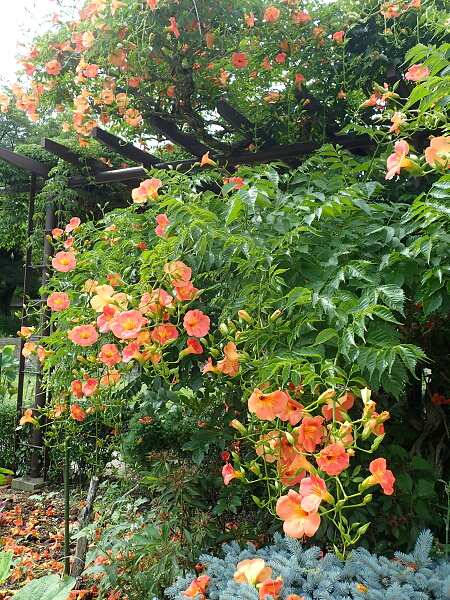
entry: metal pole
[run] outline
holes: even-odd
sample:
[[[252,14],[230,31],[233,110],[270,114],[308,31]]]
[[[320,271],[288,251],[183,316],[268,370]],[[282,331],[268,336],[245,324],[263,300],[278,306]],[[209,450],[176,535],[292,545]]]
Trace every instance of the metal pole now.
[[[70,549],[69,545],[70,541],[69,524],[69,516],[70,518],[69,510],[70,488],[69,484],[70,470],[70,462],[68,438],[66,434],[64,457],[64,513],[65,517],[64,530],[64,574],[69,576],[70,568]]]
[[[42,265],[42,287],[47,284],[50,276],[49,271],[49,267],[53,251],[53,247],[49,241],[45,238],[44,243]],[[36,375],[35,400],[34,407],[36,411],[36,416],[40,414],[40,409],[46,406],[46,391],[42,384],[42,374]],[[50,335],[49,314],[49,310],[45,304],[47,296],[42,294],[41,299],[40,330],[43,337]],[[39,477],[42,467],[42,459],[38,452],[33,451],[31,458],[31,462],[30,477],[35,478]],[[45,232],[49,232],[56,227],[56,216],[54,206],[46,210]],[[33,429],[32,440],[32,445],[43,448],[43,429]],[[43,425],[42,418],[40,418],[40,424]]]

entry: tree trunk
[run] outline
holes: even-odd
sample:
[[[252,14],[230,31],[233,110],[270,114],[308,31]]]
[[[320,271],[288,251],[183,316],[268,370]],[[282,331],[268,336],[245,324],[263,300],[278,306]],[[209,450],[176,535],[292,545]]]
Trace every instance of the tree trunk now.
[[[78,527],[80,531],[90,523],[92,519],[93,505],[99,485],[99,477],[93,476],[90,482],[86,503],[79,515],[78,522]],[[73,562],[71,566],[70,575],[75,578],[80,576],[84,569],[88,543],[88,536],[82,536],[77,541],[76,549]]]

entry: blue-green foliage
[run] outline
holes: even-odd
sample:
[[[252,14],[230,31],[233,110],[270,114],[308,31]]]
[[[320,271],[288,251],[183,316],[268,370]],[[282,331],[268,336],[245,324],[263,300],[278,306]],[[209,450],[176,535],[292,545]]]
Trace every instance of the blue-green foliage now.
[[[413,554],[396,553],[395,558],[391,560],[383,556],[377,556],[360,547],[346,562],[341,562],[334,553],[322,557],[320,549],[316,547],[306,549],[296,540],[275,533],[273,546],[257,549],[249,542],[243,551],[236,543],[224,547],[225,558],[221,559],[207,555],[200,556],[200,562],[207,565],[205,573],[211,577],[205,595],[211,600],[259,600],[259,591],[248,583],[236,583],[233,578],[238,563],[246,559],[263,558],[272,569],[272,579],[281,576],[283,583],[280,593],[281,600],[294,593],[306,600],[448,600],[450,596],[450,563],[443,560],[434,563],[429,557],[433,537],[428,529],[419,534]],[[174,600],[185,600],[184,592],[194,577],[179,578],[165,593]],[[362,584],[368,590],[359,591],[356,584]]]

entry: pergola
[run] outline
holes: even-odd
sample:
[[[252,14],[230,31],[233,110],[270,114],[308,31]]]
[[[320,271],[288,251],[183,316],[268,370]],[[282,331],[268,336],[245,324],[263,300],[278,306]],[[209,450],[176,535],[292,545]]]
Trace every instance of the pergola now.
[[[84,156],[50,139],[43,138],[41,144],[42,148],[86,173],[73,176],[68,180],[68,188],[79,188],[115,182],[135,182],[137,188],[139,181],[147,177],[147,169],[177,169],[180,173],[199,167],[199,159],[208,152],[211,159],[220,166],[229,169],[242,164],[259,164],[277,161],[285,162],[287,166],[299,166],[301,157],[312,154],[324,144],[337,145],[351,153],[362,155],[373,153],[374,142],[368,134],[355,137],[336,135],[337,126],[331,117],[325,119],[325,138],[320,141],[306,141],[290,144],[280,145],[262,129],[258,127],[225,101],[217,102],[217,113],[237,133],[244,137],[239,150],[230,154],[217,154],[196,138],[183,132],[174,124],[156,116],[151,117],[150,124],[156,132],[191,155],[187,160],[163,161],[155,155],[146,152],[110,133],[97,127],[92,130],[91,137],[126,159],[131,160],[142,165],[136,167],[115,169],[96,159]],[[17,191],[29,193],[28,238],[32,236],[36,193],[43,188],[49,175],[50,167],[43,163],[16,153],[0,148],[0,158],[30,173],[30,181],[26,188]],[[50,242],[45,238],[41,265],[33,265],[31,245],[26,250],[22,325],[27,327],[27,305],[34,303],[40,307],[42,337],[50,334],[45,295],[37,300],[29,300],[31,270],[36,268],[41,270],[43,287],[48,281],[53,248]],[[34,411],[38,412],[46,403],[47,392],[42,386],[42,379],[39,366],[32,370],[27,369],[25,358],[22,353],[24,342],[22,338],[20,357],[17,406],[17,417],[22,414],[25,375],[30,374],[36,375]],[[30,476],[34,478],[38,477],[42,466],[39,452],[45,451],[42,429],[34,429],[31,442],[15,442],[32,448]],[[321,118],[326,112],[309,93],[306,86],[293,90],[297,100],[304,102],[305,110],[312,121]],[[44,231],[48,235],[57,225],[55,207],[47,208]],[[394,70],[390,78],[398,80],[399,76]],[[252,145],[256,147],[255,151],[248,149]],[[44,469],[46,460],[44,455]]]

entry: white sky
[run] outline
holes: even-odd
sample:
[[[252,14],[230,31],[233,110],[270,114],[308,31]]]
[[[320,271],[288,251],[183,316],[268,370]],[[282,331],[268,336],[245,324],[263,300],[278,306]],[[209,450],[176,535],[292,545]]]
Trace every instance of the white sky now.
[[[75,0],[58,0],[54,1],[46,0],[0,0],[0,75],[4,83],[14,81],[16,78],[14,74],[17,68],[16,59],[16,54],[25,54],[28,50],[32,39],[36,33],[42,33],[51,25],[45,23],[45,15],[61,12],[61,6],[71,6]],[[25,46],[17,46],[17,42],[25,43]]]

